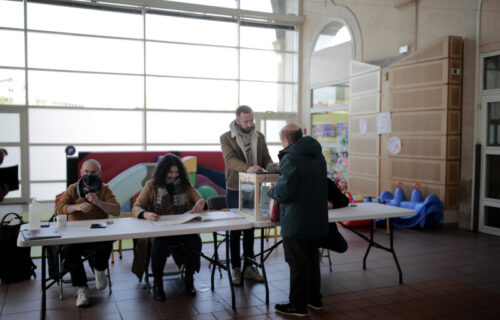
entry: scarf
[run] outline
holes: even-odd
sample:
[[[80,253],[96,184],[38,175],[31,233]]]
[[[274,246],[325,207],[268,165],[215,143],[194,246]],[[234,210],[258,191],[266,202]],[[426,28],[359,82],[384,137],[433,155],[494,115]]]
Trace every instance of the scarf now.
[[[252,154],[251,145],[252,137],[255,131],[255,128],[252,128],[250,132],[245,132],[237,125],[236,120],[233,120],[230,125],[230,128],[231,132],[242,139],[245,150],[241,150],[246,154],[247,164],[250,166],[254,165],[254,160]]]
[[[187,193],[181,184],[180,178],[175,179],[167,179],[166,187],[157,187],[157,193],[155,205],[154,212],[160,215],[165,215],[180,214],[185,212],[189,210],[187,197]]]

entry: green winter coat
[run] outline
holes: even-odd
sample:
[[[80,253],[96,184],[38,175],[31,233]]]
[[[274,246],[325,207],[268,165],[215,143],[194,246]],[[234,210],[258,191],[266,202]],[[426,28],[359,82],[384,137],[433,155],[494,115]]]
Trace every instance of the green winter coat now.
[[[313,137],[306,136],[301,138],[291,145],[279,152],[280,163],[279,171],[280,175],[274,187],[268,192],[269,196],[276,200],[279,204],[281,231],[283,237],[302,239],[310,239],[319,238],[328,234],[328,210],[327,206],[328,194],[326,165],[321,146]]]

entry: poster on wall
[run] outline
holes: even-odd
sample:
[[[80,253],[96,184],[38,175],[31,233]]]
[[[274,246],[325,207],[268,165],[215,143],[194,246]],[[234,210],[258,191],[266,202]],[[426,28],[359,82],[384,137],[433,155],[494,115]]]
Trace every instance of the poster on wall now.
[[[338,111],[334,112],[318,114],[313,114],[311,118],[312,122],[312,136],[320,142],[338,143],[345,144],[347,143],[348,131],[348,115],[346,111]]]
[[[364,135],[365,134],[366,134],[368,127],[368,122],[366,118],[361,118],[360,121],[359,125],[360,127],[360,133]]]
[[[382,134],[391,133],[391,122],[390,113],[388,112],[383,112],[385,113],[381,113],[377,114],[377,132],[378,134]]]
[[[387,145],[387,147],[389,152],[394,155],[399,154],[401,150],[401,141],[399,137],[392,137],[388,140]]]

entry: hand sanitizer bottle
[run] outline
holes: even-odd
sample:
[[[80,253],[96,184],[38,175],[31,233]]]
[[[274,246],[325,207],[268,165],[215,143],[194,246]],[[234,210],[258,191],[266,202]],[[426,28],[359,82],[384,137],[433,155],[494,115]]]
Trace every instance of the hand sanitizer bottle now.
[[[33,198],[32,201],[29,206],[29,229],[32,230],[36,230],[40,229],[41,210],[40,205],[37,201],[36,198]]]

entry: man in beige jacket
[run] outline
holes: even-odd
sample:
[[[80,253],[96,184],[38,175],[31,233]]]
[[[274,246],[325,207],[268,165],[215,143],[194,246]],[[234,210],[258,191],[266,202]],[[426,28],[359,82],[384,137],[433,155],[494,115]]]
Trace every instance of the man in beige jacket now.
[[[223,134],[220,138],[223,155],[225,163],[226,189],[226,199],[228,208],[238,208],[238,198],[239,172],[257,173],[263,172],[263,168],[272,163],[264,136],[263,134],[255,130],[253,111],[250,107],[243,105],[236,109],[236,119],[231,122],[229,131]],[[248,265],[248,259],[254,259],[254,229],[243,230],[244,275],[245,278],[261,282],[263,278],[254,265]],[[242,230],[238,230],[230,232],[230,244],[233,285],[241,285],[240,237]]]

